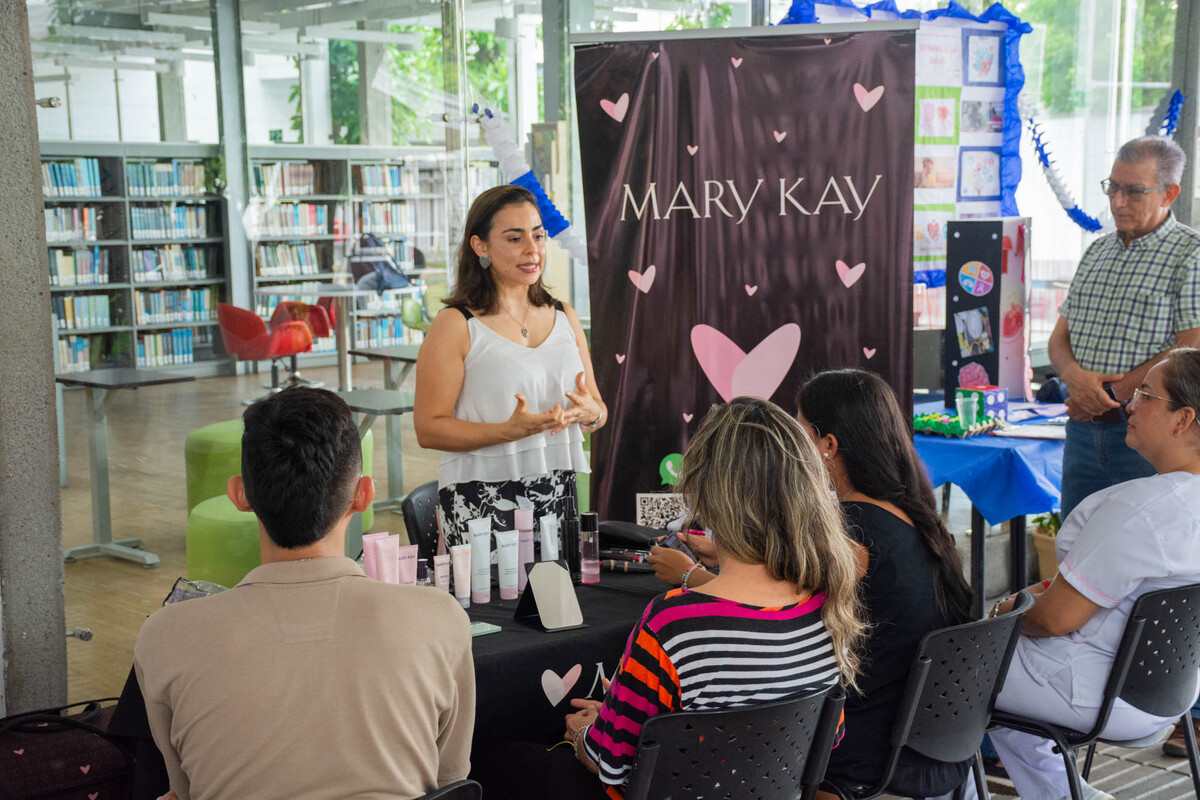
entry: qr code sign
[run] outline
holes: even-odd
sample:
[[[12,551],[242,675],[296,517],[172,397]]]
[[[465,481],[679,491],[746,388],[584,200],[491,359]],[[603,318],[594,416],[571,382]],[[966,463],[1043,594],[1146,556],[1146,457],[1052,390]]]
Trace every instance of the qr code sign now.
[[[675,493],[637,493],[636,498],[636,524],[642,526],[661,530],[666,528],[667,524],[686,513],[686,509],[682,495]]]

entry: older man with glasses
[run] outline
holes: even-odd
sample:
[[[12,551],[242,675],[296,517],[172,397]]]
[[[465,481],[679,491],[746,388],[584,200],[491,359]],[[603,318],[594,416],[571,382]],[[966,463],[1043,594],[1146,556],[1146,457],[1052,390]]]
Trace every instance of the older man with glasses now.
[[[1200,346],[1200,233],[1176,220],[1170,207],[1178,196],[1186,158],[1182,149],[1168,137],[1148,136],[1129,141],[1120,148],[1108,178],[1100,183],[1109,200],[1116,231],[1096,239],[1083,255],[1049,342],[1050,361],[1069,389],[1068,422],[1062,481],[1062,514],[1064,518],[1086,497],[1109,486],[1154,474],[1153,466],[1125,444],[1127,424],[1124,408],[1152,365],[1161,361],[1165,352],[1176,346]],[[1168,754],[1183,755],[1181,729],[1164,748]]]

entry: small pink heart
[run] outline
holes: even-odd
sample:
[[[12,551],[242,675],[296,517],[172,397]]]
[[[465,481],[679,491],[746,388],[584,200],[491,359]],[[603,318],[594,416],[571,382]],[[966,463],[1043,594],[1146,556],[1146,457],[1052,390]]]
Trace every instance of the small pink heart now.
[[[682,412],[682,417],[685,423],[689,423],[693,420],[694,416],[692,413]]]
[[[654,51],[650,53],[650,56],[651,60],[657,60],[658,56],[660,55],[658,51]]]
[[[575,664],[560,678],[553,670],[547,669],[541,674],[541,683],[545,696],[552,706],[556,706],[567,696],[578,680],[582,672],[582,664]]]
[[[782,143],[787,136],[787,132],[779,131],[773,131],[773,137],[777,143]]]
[[[94,793],[90,793],[87,795],[88,799],[89,800],[96,800],[100,795],[99,791]]]
[[[866,268],[866,264],[861,262],[852,268],[843,261],[839,259],[836,263],[836,269],[839,277],[846,288],[852,287],[863,275]]]
[[[25,752],[24,748],[20,748],[22,749],[16,749],[12,751],[16,756],[22,756]]]
[[[86,775],[90,772],[91,766],[90,764],[86,765],[81,765],[79,768],[82,774]]]
[[[636,288],[644,294],[648,294],[654,283],[656,275],[656,269],[655,265],[649,265],[643,272],[639,273],[634,270],[629,270],[627,274],[630,280]]]
[[[758,290],[758,285],[745,284],[744,289],[747,295],[752,297]]]
[[[737,57],[731,57],[730,61],[732,65],[735,69],[739,68],[743,62],[743,58]]]
[[[940,225],[937,221],[932,221],[926,224],[930,239],[936,240],[938,238],[940,230]]]
[[[694,156],[699,149],[697,145],[688,145],[686,149],[690,156]]]
[[[615,359],[618,364],[623,364],[626,358],[626,354],[615,354]]]
[[[864,355],[868,360],[873,358],[877,351],[875,348],[862,347],[862,351]]]
[[[832,41],[832,39],[827,37],[823,39],[825,45],[830,45]]]
[[[868,90],[859,83],[855,83],[853,87],[854,94],[861,109],[865,112],[869,112],[879,101],[883,95],[884,89],[883,85],[878,86],[871,90]]]
[[[616,102],[605,99],[600,99],[600,105],[603,111],[613,119],[618,122],[623,122],[628,110],[629,104],[629,94],[624,92]]]

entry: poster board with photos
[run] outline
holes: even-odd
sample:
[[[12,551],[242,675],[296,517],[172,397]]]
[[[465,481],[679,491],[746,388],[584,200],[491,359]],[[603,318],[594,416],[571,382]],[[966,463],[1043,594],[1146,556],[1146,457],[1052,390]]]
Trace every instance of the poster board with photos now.
[[[954,321],[946,318],[947,266],[946,231],[949,220],[996,217],[1002,214],[1002,147],[1004,143],[1007,58],[1004,36],[1009,27],[1005,22],[986,22],[949,15],[930,19],[927,13],[917,34],[914,124],[914,223],[913,227],[914,327],[920,329],[953,327]],[[816,13],[821,23],[861,21],[867,14],[873,20],[893,20],[898,15],[876,7],[861,10],[842,0],[831,2],[817,1]]]
[[[943,350],[946,398],[953,397],[957,388],[967,386],[998,386],[1006,388],[1012,400],[1030,400],[1028,349],[1028,293],[1027,270],[1030,263],[1030,220],[1026,218],[997,218],[984,220],[952,220],[948,222],[945,343]]]

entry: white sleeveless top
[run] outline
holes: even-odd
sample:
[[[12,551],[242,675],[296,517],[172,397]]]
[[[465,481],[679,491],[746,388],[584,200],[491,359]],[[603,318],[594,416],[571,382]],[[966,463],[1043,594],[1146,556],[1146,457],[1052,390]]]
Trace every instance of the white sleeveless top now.
[[[549,337],[536,348],[524,346],[500,335],[474,317],[467,320],[471,345],[464,362],[465,371],[462,389],[455,408],[455,418],[469,422],[500,423],[510,419],[515,407],[515,393],[524,394],[530,412],[541,413],[560,403],[567,408],[566,392],[575,390],[576,375],[584,370],[574,333],[564,311],[558,310]],[[446,452],[442,454],[439,473],[439,487],[470,481],[502,482],[541,475],[562,469],[589,474],[590,468],[582,447],[583,435],[577,423],[553,435],[540,434],[467,452]]]

